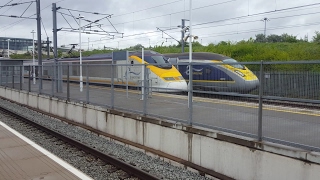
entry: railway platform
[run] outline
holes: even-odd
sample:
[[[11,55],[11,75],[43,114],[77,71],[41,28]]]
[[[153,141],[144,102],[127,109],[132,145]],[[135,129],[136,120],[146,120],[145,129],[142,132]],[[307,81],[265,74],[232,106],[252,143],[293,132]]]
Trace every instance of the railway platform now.
[[[30,140],[0,121],[0,180],[18,180],[27,179],[38,180],[42,179],[47,180],[63,180],[92,179],[86,175],[73,167],[67,163],[36,144]]]

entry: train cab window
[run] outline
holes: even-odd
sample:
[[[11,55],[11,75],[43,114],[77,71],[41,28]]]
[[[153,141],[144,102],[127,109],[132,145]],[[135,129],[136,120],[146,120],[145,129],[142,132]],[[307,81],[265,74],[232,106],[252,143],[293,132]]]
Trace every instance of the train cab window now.
[[[237,61],[233,59],[227,59],[223,60],[223,63],[225,63],[230,65],[231,66],[235,68],[241,69],[245,69],[245,67],[244,66],[240,64],[235,64],[239,61]],[[231,64],[228,63],[233,63]]]
[[[167,58],[163,56],[159,55],[153,55],[155,56],[150,55],[152,56],[144,56],[144,60],[149,63],[152,64],[153,64],[158,67],[164,69],[171,69],[172,67],[173,66],[169,63]]]

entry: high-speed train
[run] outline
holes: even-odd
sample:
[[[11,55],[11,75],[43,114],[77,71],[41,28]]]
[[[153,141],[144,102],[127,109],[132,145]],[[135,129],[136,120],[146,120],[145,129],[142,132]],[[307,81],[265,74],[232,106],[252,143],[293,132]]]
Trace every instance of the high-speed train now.
[[[255,74],[250,70],[246,66],[242,65],[235,60],[229,57],[220,54],[203,52],[192,52],[193,76],[193,88],[196,89],[225,92],[232,92],[247,93],[255,89],[259,86],[259,81]],[[163,54],[168,58],[168,61],[175,65],[185,79],[188,81],[190,72],[188,64],[189,60],[189,53],[176,53],[174,54]]]
[[[177,69],[167,61],[167,59],[162,54],[152,51],[144,51],[144,62],[142,59],[142,54],[141,50],[136,52],[129,52],[128,57],[128,61],[126,58],[120,60],[112,59],[112,53],[91,55],[87,57],[82,58],[82,69],[83,82],[86,82],[87,72],[88,72],[89,83],[105,83],[110,84],[113,77],[114,85],[127,85],[141,88],[142,82],[147,82],[149,90],[156,92],[176,92],[187,91],[187,84],[185,80]],[[66,80],[69,67],[69,79],[72,81],[79,81],[80,73],[80,65],[79,58],[66,58],[57,60],[58,68],[63,79]],[[50,78],[54,77],[54,72],[59,71],[54,68],[55,60],[43,60],[43,76]],[[142,64],[143,62],[146,67],[145,76]]]

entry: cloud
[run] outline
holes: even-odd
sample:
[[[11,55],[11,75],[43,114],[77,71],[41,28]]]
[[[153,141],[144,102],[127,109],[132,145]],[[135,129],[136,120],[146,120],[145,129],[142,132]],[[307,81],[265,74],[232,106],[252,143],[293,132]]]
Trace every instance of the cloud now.
[[[123,39],[121,34],[115,34],[114,38],[110,39],[107,35],[82,34],[84,49],[91,48],[102,48],[103,46],[124,48],[138,44],[146,46],[177,44],[176,40],[180,40],[181,36],[181,30],[176,26],[181,25],[181,19],[189,19],[189,0],[164,0],[160,1],[140,0],[131,0],[121,1],[111,0],[107,1],[103,0],[79,0],[75,1],[67,0],[58,1],[57,6],[63,8],[58,11],[58,28],[78,28],[77,20],[72,17],[80,14],[90,21],[100,20],[101,27],[92,28],[92,30],[123,33]],[[192,34],[197,35],[203,44],[216,43],[222,41],[238,41],[252,37],[260,33],[264,33],[265,24],[267,34],[279,34],[286,33],[303,37],[308,34],[310,39],[318,27],[318,12],[319,5],[288,9],[292,7],[303,6],[318,3],[316,0],[296,0],[289,3],[285,0],[276,0],[272,1],[260,0],[247,0],[243,1],[235,0],[222,0],[216,1],[192,0]],[[1,36],[25,38],[32,38],[31,30],[37,30],[35,19],[21,19],[5,17],[4,16],[16,15],[31,16],[36,13],[35,2],[30,7],[26,4],[10,7],[4,7],[0,9],[0,15],[5,15],[0,17],[0,28]],[[42,18],[41,29],[42,38],[44,39],[48,36],[52,41],[52,11],[51,7],[53,2],[41,1],[41,14]],[[79,36],[77,32],[72,32],[58,31],[58,45],[66,45],[79,42]],[[95,15],[87,12],[97,12],[105,14],[112,14],[111,18],[107,19],[102,19],[106,15]],[[21,0],[15,0],[10,3],[28,2]],[[265,17],[269,19],[266,24],[261,20]],[[84,25],[88,23],[84,19],[82,23]],[[156,29],[160,27],[165,33]],[[0,5],[4,5],[7,2],[2,2]],[[65,13],[63,17],[60,13]],[[188,20],[185,25],[189,25]]]

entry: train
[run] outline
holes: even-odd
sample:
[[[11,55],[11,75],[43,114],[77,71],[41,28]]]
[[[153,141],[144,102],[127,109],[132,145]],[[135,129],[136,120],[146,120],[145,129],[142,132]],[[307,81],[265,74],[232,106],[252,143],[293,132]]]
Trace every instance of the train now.
[[[144,53],[144,62],[142,59],[142,51],[128,52],[128,58],[117,59],[112,59],[113,57],[112,53],[101,54],[97,54],[81,58],[82,63],[81,70],[83,78],[83,82],[86,82],[87,75],[88,73],[88,80],[89,84],[111,84],[112,78],[114,85],[123,87],[127,85],[131,87],[135,87],[139,88],[143,84],[149,88],[147,89],[156,92],[180,92],[187,91],[187,83],[179,71],[174,66],[170,64],[164,56],[158,52],[145,50]],[[79,82],[80,76],[80,58],[62,58],[55,61],[53,59],[47,60],[43,60],[43,78],[54,78],[54,73],[59,74],[62,79],[66,81],[68,72],[69,72],[69,81]],[[27,65],[32,65],[30,61],[23,64]],[[143,68],[142,63],[144,63],[147,68]]]
[[[258,88],[259,86],[259,80],[255,74],[249,69],[245,66],[238,63],[238,61],[227,56],[215,53],[203,52],[192,52],[192,63],[193,75],[192,77],[193,89],[197,89],[209,91],[225,92],[248,93]],[[169,59],[167,60],[175,65],[175,66],[186,80],[188,81],[190,72],[189,67],[189,53],[173,53],[169,54],[162,54]]]

